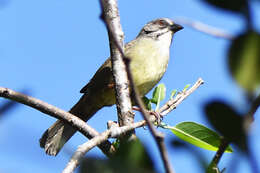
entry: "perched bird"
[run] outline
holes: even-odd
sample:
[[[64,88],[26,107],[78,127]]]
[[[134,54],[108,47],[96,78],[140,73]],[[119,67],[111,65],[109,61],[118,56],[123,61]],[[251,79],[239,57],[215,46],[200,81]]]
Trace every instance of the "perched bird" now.
[[[168,65],[170,47],[174,33],[184,28],[167,18],[159,18],[148,23],[144,26],[136,38],[130,42],[126,44],[124,50],[125,56],[131,59],[130,68],[132,72],[134,83],[138,90],[140,95],[143,96],[149,92],[160,80],[165,72]],[[80,92],[84,94],[77,103],[73,106],[69,112],[77,116],[85,121],[89,120],[97,111],[105,106],[110,106],[116,104],[115,94],[113,82],[111,62],[110,58],[108,58],[95,74],[86,86],[82,88]],[[45,152],[50,155],[57,155],[60,150],[67,141],[72,137],[76,130],[61,120],[57,120],[49,129],[47,129],[40,140],[40,146],[45,149]]]

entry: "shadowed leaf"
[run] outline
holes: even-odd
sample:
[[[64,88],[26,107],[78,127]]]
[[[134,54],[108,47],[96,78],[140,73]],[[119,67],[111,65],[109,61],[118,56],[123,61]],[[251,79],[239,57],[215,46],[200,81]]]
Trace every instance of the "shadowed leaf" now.
[[[12,110],[14,107],[18,105],[17,102],[11,101],[6,101],[4,104],[0,105],[0,118],[7,112],[10,110]]]
[[[152,110],[151,100],[149,99],[145,96],[141,99],[143,99],[143,102],[147,110]]]
[[[181,140],[176,138],[177,139],[173,139],[171,142],[172,147],[174,147],[174,149],[178,149],[178,150],[182,149],[188,153],[186,154],[188,154],[192,157],[194,157],[194,161],[196,161],[203,171],[204,170],[206,169],[208,165],[208,161],[201,151],[202,150],[198,150],[198,148],[192,146],[185,142]]]
[[[243,12],[243,11],[247,5],[247,0],[202,0],[205,2],[218,8],[231,11],[236,12]]]
[[[227,104],[221,101],[216,100],[206,104],[205,109],[206,116],[209,121],[228,141],[233,142],[239,146],[242,150],[247,151],[247,137],[246,132],[243,125],[244,120],[242,116],[236,112],[235,112],[233,108]]]
[[[116,154],[112,157],[108,159],[88,158],[85,159],[82,163],[80,167],[80,172],[82,173],[89,172],[102,173],[106,172],[109,173],[134,173],[151,173],[155,172],[154,167],[154,165],[151,160],[150,157],[141,142],[137,140],[129,142],[121,142]]]
[[[237,37],[232,43],[229,50],[229,63],[229,69],[231,72],[232,76],[240,86],[247,90],[247,91],[252,93],[253,92],[259,87],[260,83],[260,35],[255,32],[252,31],[245,33]]]

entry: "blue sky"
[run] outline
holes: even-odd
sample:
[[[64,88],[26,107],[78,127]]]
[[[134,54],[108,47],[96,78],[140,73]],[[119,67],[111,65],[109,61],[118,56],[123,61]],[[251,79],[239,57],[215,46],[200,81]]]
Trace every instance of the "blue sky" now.
[[[30,0],[17,1],[11,0],[2,0],[0,4],[0,56],[1,63],[0,74],[0,86],[6,87],[19,91],[28,90],[32,96],[36,97],[65,110],[69,109],[78,100],[81,95],[79,91],[90,79],[96,70],[105,60],[109,55],[109,47],[107,34],[105,26],[99,18],[100,14],[100,7],[98,1],[43,0],[34,1]],[[186,28],[175,35],[171,49],[171,57],[167,71],[161,82],[166,85],[169,97],[171,90],[176,89],[181,90],[186,84],[193,83],[201,76],[206,83],[163,120],[171,125],[184,121],[193,121],[210,126],[204,117],[202,107],[205,103],[213,98],[222,98],[241,110],[244,108],[243,93],[231,78],[227,69],[226,56],[227,47],[231,43],[227,40],[212,37],[184,26]],[[86,141],[82,135],[78,134],[74,136],[57,157],[47,156],[39,146],[38,140],[45,129],[53,123],[55,119],[20,104],[16,109],[9,112],[4,118],[0,119],[0,172],[10,173],[15,172],[60,172],[65,166],[71,155],[78,145]],[[242,31],[245,25],[241,17],[224,11],[220,11],[197,0],[166,1],[134,0],[130,1],[119,1],[120,15],[126,42],[133,40],[145,23],[156,18],[165,17],[175,19],[179,17],[185,17],[205,23],[225,30],[235,35]],[[176,172],[202,172],[188,152],[171,149],[168,144],[172,164]],[[101,132],[106,129],[105,125],[108,120],[117,120],[115,106],[101,109],[88,123]],[[136,132],[152,154],[158,170],[162,170],[162,165],[157,148],[148,130],[140,129]],[[259,128],[259,116],[257,115],[251,134],[252,138],[251,143],[256,157],[260,158],[260,139],[258,134]],[[260,31],[260,3],[254,2],[253,6],[254,26]],[[242,159],[238,167],[241,172],[251,172],[245,159]],[[225,154],[223,160],[220,165],[222,168],[232,160],[235,154]],[[215,152],[198,149],[209,161]],[[98,149],[93,149],[87,155],[104,157]],[[172,135],[165,130],[167,139],[172,139]],[[0,98],[0,103],[4,103],[4,99]],[[139,114],[136,119],[141,119]]]

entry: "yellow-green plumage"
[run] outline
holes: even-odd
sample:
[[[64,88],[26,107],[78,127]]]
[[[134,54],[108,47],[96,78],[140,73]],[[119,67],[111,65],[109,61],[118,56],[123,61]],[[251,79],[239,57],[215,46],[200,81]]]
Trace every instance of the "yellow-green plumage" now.
[[[138,89],[141,96],[143,96],[149,92],[159,81],[162,77],[166,70],[168,64],[169,56],[169,52],[170,40],[166,40],[168,41],[167,46],[168,44],[167,49],[160,47],[160,43],[154,42],[150,40],[152,38],[148,38],[144,39],[139,39],[135,40],[135,46],[130,47],[129,49],[127,45],[125,52],[126,56],[130,58],[131,62],[130,66],[133,76],[135,85],[136,85]]]

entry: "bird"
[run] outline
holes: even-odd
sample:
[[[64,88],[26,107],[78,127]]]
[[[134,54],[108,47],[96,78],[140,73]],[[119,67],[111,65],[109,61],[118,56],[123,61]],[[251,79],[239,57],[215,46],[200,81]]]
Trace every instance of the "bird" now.
[[[175,23],[170,18],[158,18],[147,23],[141,30],[135,39],[124,45],[124,56],[130,59],[130,69],[133,77],[133,81],[141,97],[146,95],[162,78],[167,68],[170,55],[170,48],[174,34],[184,28],[180,25]],[[112,74],[111,60],[109,57],[96,72],[92,78],[79,92],[84,94],[79,100],[69,111],[69,112],[85,121],[89,120],[96,112],[106,106],[113,106],[116,102],[113,77]],[[45,149],[46,154],[56,156],[64,145],[74,134],[77,131],[70,125],[61,120],[57,120],[54,124],[45,131],[40,140],[40,147]]]

